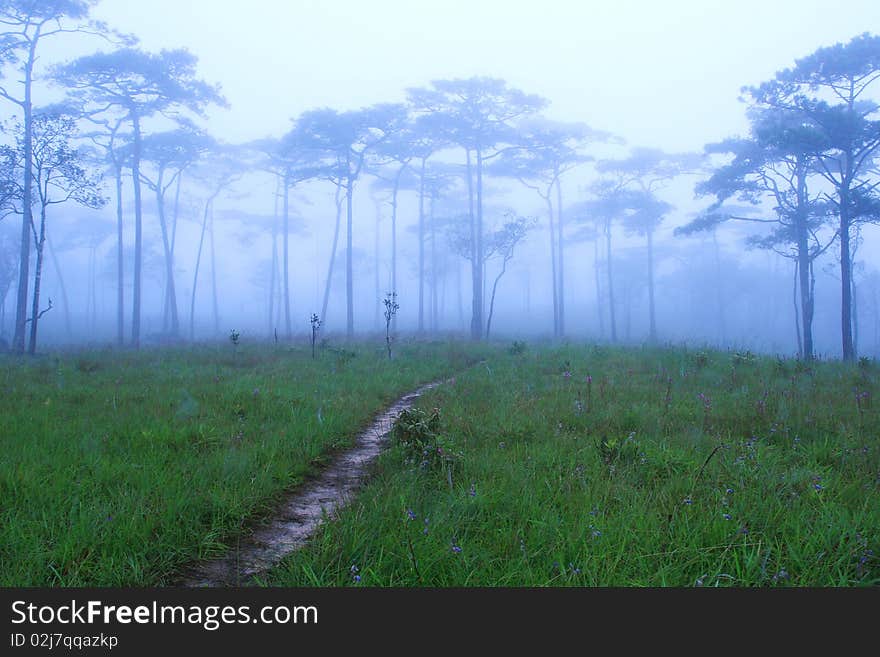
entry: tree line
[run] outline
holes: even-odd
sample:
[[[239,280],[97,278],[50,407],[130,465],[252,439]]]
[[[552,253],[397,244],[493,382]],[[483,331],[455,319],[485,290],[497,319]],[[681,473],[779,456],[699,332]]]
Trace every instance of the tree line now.
[[[470,294],[470,337],[476,341],[490,336],[498,287],[518,247],[530,233],[543,240],[555,337],[566,336],[566,259],[574,242],[592,242],[598,321],[613,342],[619,339],[613,243],[621,228],[644,241],[649,342],[659,340],[655,292],[657,229],[675,209],[661,194],[673,180],[693,176],[696,195],[711,199],[703,212],[674,232],[680,236],[708,230],[714,237],[724,223],[741,222],[756,228],[750,245],[773,251],[792,261],[797,292],[797,350],[804,359],[814,358],[815,261],[825,253],[837,254],[841,287],[840,327],[843,359],[857,357],[853,334],[853,259],[864,225],[880,221],[877,152],[880,142],[878,104],[870,98],[880,77],[880,38],[867,34],[811,53],[763,84],[744,89],[750,133],[707,146],[703,153],[668,153],[652,148],[632,148],[621,158],[598,156],[624,143],[620,137],[578,122],[552,121],[541,114],[549,102],[492,77],[436,80],[424,87],[407,89],[405,103],[383,103],[357,110],[313,109],[296,116],[285,134],[240,144],[225,143],[204,129],[207,109],[228,106],[219,86],[198,78],[196,56],[184,49],[146,52],[133,37],[90,19],[93,0],[5,0],[0,3],[0,96],[12,111],[0,152],[0,210],[5,221],[21,221],[17,258],[0,260],[0,293],[15,292],[13,351],[36,353],[39,319],[54,306],[41,300],[41,281],[54,206],[69,202],[98,210],[114,199],[116,215],[116,342],[138,348],[142,340],[144,207],[150,203],[160,230],[164,277],[163,330],[174,339],[195,337],[196,294],[206,237],[213,253],[213,203],[246,175],[272,176],[275,212],[268,282],[269,326],[277,312],[284,337],[291,337],[295,323],[291,297],[293,194],[314,185],[330,185],[335,199],[332,246],[317,323],[325,323],[337,256],[344,256],[345,335],[355,336],[354,255],[355,218],[367,213],[356,205],[356,190],[364,186],[388,199],[390,210],[390,293],[399,290],[400,195],[409,193],[418,201],[413,226],[417,244],[417,331],[437,330],[438,277],[447,256],[467,264]],[[186,324],[174,268],[183,182],[202,194],[201,223]],[[534,193],[541,215],[530,217],[511,207],[498,212],[490,180],[508,181]],[[96,53],[36,68],[45,43],[61,37],[95,41]],[[132,299],[126,299],[125,228],[134,223]],[[212,265],[212,299],[217,323],[217,282]],[[576,201],[567,200],[575,180],[583,183]],[[133,217],[124,212],[130,198]]]

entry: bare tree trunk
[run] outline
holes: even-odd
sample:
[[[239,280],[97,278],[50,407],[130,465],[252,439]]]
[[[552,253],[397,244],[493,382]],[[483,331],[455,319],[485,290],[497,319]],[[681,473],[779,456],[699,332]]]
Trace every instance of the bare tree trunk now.
[[[425,258],[424,247],[425,235],[424,190],[426,158],[422,158],[420,173],[419,190],[419,209],[418,228],[419,250],[418,260],[419,272],[418,313],[418,334],[424,333],[424,305],[425,277]]]
[[[852,316],[853,338],[853,346],[854,358],[859,352],[859,319],[858,312],[859,308],[858,301],[858,290],[855,275],[852,278]]]
[[[792,296],[797,343],[799,358],[805,358],[805,352],[802,340],[800,318],[800,310],[798,302],[798,281],[800,268],[798,259],[795,259],[794,278],[793,283]]]
[[[117,344],[121,347],[124,343],[124,243],[123,234],[124,230],[122,192],[122,164],[120,160],[115,166],[117,233]]]
[[[268,322],[267,329],[270,339],[273,335],[275,329],[273,323],[276,280],[276,273],[278,265],[278,251],[277,247],[278,229],[278,220],[279,190],[281,182],[281,177],[276,175],[276,186],[274,195],[273,206],[272,250],[270,270],[268,309]]]
[[[34,278],[34,286],[32,302],[32,311],[28,351],[30,355],[34,355],[36,351],[37,333],[40,313],[39,306],[45,241],[46,237],[46,208],[44,203],[41,207],[40,226],[39,236],[35,235],[36,241],[35,245],[36,255]]]
[[[283,222],[282,231],[283,255],[283,278],[282,282],[284,302],[285,330],[286,339],[291,340],[292,334],[290,303],[289,274],[289,202],[290,180],[289,171],[285,171],[283,182],[283,203],[282,218]]]
[[[719,327],[722,346],[727,344],[726,334],[725,301],[726,297],[724,289],[724,280],[722,276],[722,272],[720,254],[720,250],[717,238],[717,228],[713,228],[712,233],[715,270],[715,282]]]
[[[216,192],[206,201],[204,210],[199,243],[194,271],[191,299],[190,312],[190,340],[194,341],[194,312],[199,271],[210,209],[218,192]]]
[[[510,259],[509,257],[504,257],[502,267],[499,273],[496,277],[493,284],[486,331],[486,339],[488,340],[490,333],[493,315],[494,313],[494,304],[499,281],[506,271],[507,265]]]
[[[558,233],[557,246],[559,254],[558,260],[559,270],[559,288],[558,293],[559,297],[558,314],[558,331],[560,336],[565,336],[565,302],[564,249],[565,244],[564,231],[564,218],[561,191],[561,183],[558,174],[555,180],[557,199],[557,223]]]
[[[849,193],[846,185],[841,185],[839,192],[839,224],[841,271],[841,290],[842,294],[841,311],[842,357],[844,361],[854,361],[856,356],[852,332],[852,277],[849,204]]]
[[[219,320],[219,309],[217,287],[217,273],[215,251],[214,211],[213,201],[211,204],[209,225],[210,237],[210,247],[211,269],[212,297],[214,328],[214,333],[217,337],[220,333]]]
[[[605,228],[606,244],[606,257],[607,261],[606,265],[608,285],[608,302],[610,318],[611,340],[615,344],[617,341],[616,315],[613,282],[612,253],[611,245],[612,233],[611,221],[607,220]]]
[[[135,213],[135,243],[133,285],[132,320],[132,346],[137,350],[140,345],[142,269],[142,252],[143,248],[142,229],[142,206],[140,178],[141,135],[140,122],[138,114],[132,114],[133,131],[132,176],[134,193]]]
[[[657,336],[655,306],[653,248],[653,231],[650,227],[646,232],[647,238],[648,276],[649,317],[649,342],[653,344],[657,342]]]
[[[599,329],[600,337],[604,338],[605,334],[604,313],[602,306],[602,301],[600,277],[600,268],[598,242],[599,239],[597,235],[594,241],[594,276],[595,280],[597,312],[599,323]]]
[[[59,283],[62,299],[62,303],[64,311],[64,317],[66,334],[67,340],[72,340],[73,336],[70,312],[69,300],[63,275],[57,255],[54,249],[48,232],[46,232],[46,243]]]
[[[353,198],[354,180],[353,176],[350,172],[347,179],[346,199],[347,217],[347,224],[346,245],[347,249],[346,258],[346,335],[349,340],[353,339],[354,335],[353,281]],[[350,171],[350,161],[348,170]]]
[[[391,257],[391,292],[397,292],[397,217],[399,188],[401,177],[407,165],[402,165],[395,176],[392,194],[391,235],[392,252]],[[397,332],[397,317],[395,313],[392,317],[392,322],[391,327],[393,332]]]
[[[471,335],[473,340],[481,340],[483,336],[483,269],[484,265],[483,256],[483,209],[482,196],[483,192],[482,185],[482,154],[479,148],[475,150],[476,158],[476,221],[471,233],[476,235],[472,246],[474,283],[473,288]],[[470,159],[468,159],[468,176],[470,184]]]
[[[430,326],[432,335],[436,333],[438,329],[438,295],[437,272],[436,234],[434,204],[434,199],[432,195],[429,202],[429,225],[431,249],[431,318]]]
[[[550,194],[551,188],[548,188],[546,195],[543,195],[548,213],[551,259],[552,294],[553,310],[553,333],[554,337],[559,337],[560,333],[559,328],[559,313],[558,276],[557,255],[558,251],[553,207]]]
[[[160,170],[156,185],[156,194],[157,210],[160,227],[165,258],[166,293],[165,297],[167,306],[170,310],[170,331],[173,336],[179,335],[179,321],[175,287],[174,282],[174,273],[172,248],[165,213],[163,182],[164,171]]]
[[[338,185],[335,194],[336,216],[334,234],[325,285],[322,307],[321,321],[326,325],[326,319],[333,272],[340,230],[342,209],[341,186]]]
[[[40,27],[37,27],[31,41],[27,58],[24,63],[24,100],[22,104],[24,127],[24,168],[22,216],[19,273],[15,327],[12,348],[13,352],[23,354],[25,350],[25,338],[27,319],[31,233],[33,222],[32,206],[33,194],[33,140],[32,91],[33,69],[36,58],[36,48],[40,33]]]
[[[374,198],[376,209],[374,240],[374,321],[374,331],[380,330],[381,304],[382,295],[380,281],[380,243],[381,221],[381,201]]]

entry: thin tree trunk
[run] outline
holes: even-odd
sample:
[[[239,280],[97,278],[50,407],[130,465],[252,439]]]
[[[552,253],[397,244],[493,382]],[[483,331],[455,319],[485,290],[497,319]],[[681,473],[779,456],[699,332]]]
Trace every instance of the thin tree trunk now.
[[[214,326],[214,333],[216,337],[220,334],[219,317],[219,310],[217,286],[217,273],[215,251],[214,211],[214,207],[212,202],[210,212],[209,226],[210,236],[210,249],[211,267],[212,299]]]
[[[402,165],[395,176],[392,193],[391,236],[392,251],[391,258],[391,292],[397,293],[397,217],[399,188],[401,177],[407,165]],[[397,317],[396,314],[392,316],[392,322],[391,326],[393,331],[397,332]]]
[[[424,245],[425,235],[424,190],[426,158],[422,158],[420,173],[419,190],[419,202],[418,235],[419,243],[418,256],[419,278],[418,307],[418,334],[424,333],[424,305],[425,277],[425,260]]]
[[[489,338],[494,310],[494,304],[499,281],[506,271],[507,264],[510,258],[504,256],[501,270],[495,279],[493,284],[486,331],[486,337],[487,341]]]
[[[73,335],[72,328],[69,301],[63,276],[58,259],[48,232],[46,232],[46,243],[59,283],[62,299],[62,303],[64,311],[64,317],[66,334],[67,340],[72,340]]]
[[[558,273],[557,258],[558,250],[555,225],[554,212],[550,193],[552,188],[552,184],[548,189],[546,195],[542,195],[545,201],[548,213],[551,254],[552,301],[553,303],[553,333],[554,337],[559,337],[560,333],[559,328],[559,305],[558,282],[559,278]]]
[[[462,264],[460,261],[456,260],[455,274],[456,296],[457,306],[458,324],[459,330],[464,330],[464,326],[465,322],[464,318],[462,284],[463,283],[461,274]]]
[[[268,310],[268,322],[267,329],[270,340],[273,335],[274,329],[273,323],[276,281],[276,274],[278,263],[277,241],[278,235],[278,220],[279,190],[281,182],[281,177],[276,175],[276,186],[274,195],[273,206],[272,250],[270,270]]]
[[[561,184],[558,174],[555,180],[557,199],[557,223],[558,233],[557,246],[559,255],[558,260],[559,270],[558,268],[559,284],[558,295],[559,295],[558,318],[558,331],[560,336],[565,336],[565,302],[564,249],[565,244],[564,231],[564,217],[561,190]]]
[[[133,132],[132,173],[135,209],[135,243],[133,284],[132,321],[132,346],[137,350],[140,345],[141,319],[142,256],[143,245],[142,224],[142,205],[140,175],[141,137],[140,120],[138,114],[132,114]]]
[[[353,176],[350,172],[347,179],[346,200],[347,231],[346,238],[346,245],[347,249],[346,258],[346,335],[349,340],[353,339],[354,335],[353,281],[353,197],[354,181]],[[349,172],[351,163],[349,162]]]
[[[16,311],[16,320],[12,348],[13,352],[23,354],[25,350],[25,338],[27,319],[31,233],[33,222],[32,206],[33,194],[33,138],[32,93],[33,69],[36,57],[36,47],[41,33],[38,25],[31,41],[27,58],[24,64],[24,100],[22,104],[24,125],[24,166],[23,199],[18,289]]]
[[[190,313],[190,340],[194,341],[194,313],[197,287],[200,265],[208,222],[209,212],[215,198],[219,191],[214,194],[206,201],[204,210],[196,261],[194,269],[194,273],[191,298]]]
[[[437,273],[436,234],[434,204],[434,198],[432,194],[429,203],[429,225],[431,249],[431,318],[430,326],[432,334],[436,333],[438,329],[438,296]]]
[[[657,342],[655,303],[654,280],[653,247],[653,231],[650,227],[646,232],[647,236],[648,277],[649,315],[649,342],[653,344]]]
[[[841,262],[841,287],[842,295],[841,310],[842,356],[844,361],[853,361],[855,357],[855,352],[852,333],[852,274],[850,256],[850,227],[848,217],[848,210],[844,209],[844,202],[842,198],[840,213],[840,240]]]
[[[604,312],[602,306],[600,274],[599,252],[598,244],[598,234],[594,242],[594,276],[595,280],[597,312],[599,323],[599,329],[600,337],[604,339],[605,335]]]
[[[34,276],[34,286],[32,302],[32,311],[28,351],[30,355],[34,355],[36,352],[37,335],[40,311],[39,306],[45,241],[46,235],[46,208],[44,203],[41,207],[40,228],[39,236],[35,243],[36,256]]]
[[[724,281],[722,274],[719,244],[717,238],[717,227],[712,230],[713,247],[715,270],[715,283],[718,312],[718,316],[721,344],[726,346],[726,328],[725,305]]]
[[[179,321],[174,280],[174,273],[172,248],[165,213],[163,182],[164,171],[160,169],[157,180],[155,192],[156,194],[157,210],[160,227],[165,258],[166,292],[165,297],[167,306],[170,310],[170,329],[171,335],[176,337],[179,333]]]
[[[483,193],[482,182],[483,167],[481,150],[477,148],[475,152],[476,156],[476,221],[475,228],[476,238],[474,244],[474,274],[475,278],[473,291],[474,297],[472,305],[473,314],[472,323],[472,339],[481,340],[483,336],[483,269],[484,265],[483,256],[483,206],[482,197]]]
[[[325,285],[322,307],[321,321],[326,325],[326,319],[333,272],[334,268],[340,230],[342,209],[341,185],[337,185],[335,194],[336,216],[334,234]]]
[[[606,248],[608,291],[608,301],[610,320],[611,340],[613,344],[617,342],[616,316],[613,283],[612,255],[611,242],[611,224],[610,220],[606,223],[605,231],[606,239]]]
[[[282,227],[283,259],[283,278],[282,282],[284,303],[285,329],[286,338],[290,340],[292,336],[291,314],[290,307],[289,268],[289,202],[290,180],[289,172],[285,171],[283,182],[284,187],[283,194]]]
[[[381,221],[381,200],[374,199],[376,209],[374,239],[374,331],[380,331],[381,303],[382,295],[380,281],[380,243]]]
[[[858,290],[855,275],[852,278],[852,316],[853,338],[853,346],[854,358],[859,352],[859,319],[858,312],[859,308],[858,301]]]
[[[117,343],[121,348],[124,344],[124,240],[123,235],[124,231],[122,189],[122,165],[121,161],[115,165],[117,232]]]
[[[802,339],[800,317],[800,310],[798,302],[798,286],[799,272],[800,268],[798,259],[795,259],[794,277],[793,281],[792,296],[795,324],[798,352],[799,358],[805,359],[805,352]]]

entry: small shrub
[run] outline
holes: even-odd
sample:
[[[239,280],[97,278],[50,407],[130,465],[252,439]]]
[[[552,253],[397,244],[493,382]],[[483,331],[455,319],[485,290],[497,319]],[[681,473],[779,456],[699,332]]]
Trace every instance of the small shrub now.
[[[427,470],[450,464],[461,456],[455,452],[453,442],[438,433],[440,421],[440,409],[433,409],[429,412],[416,408],[401,411],[394,423],[391,433],[392,439],[396,445],[401,446],[407,459],[419,464],[421,469]]]
[[[511,346],[508,350],[511,355],[520,355],[524,354],[527,350],[527,344],[522,341],[514,341]]]

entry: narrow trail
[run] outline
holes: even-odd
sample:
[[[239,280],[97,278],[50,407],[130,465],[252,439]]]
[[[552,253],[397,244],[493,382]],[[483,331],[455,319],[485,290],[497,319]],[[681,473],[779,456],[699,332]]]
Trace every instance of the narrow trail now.
[[[380,453],[396,418],[400,412],[411,407],[415,400],[427,391],[440,385],[445,380],[439,380],[422,386],[400,398],[380,414],[371,425],[357,436],[355,446],[336,457],[332,463],[318,473],[317,477],[289,494],[266,524],[258,527],[251,535],[242,538],[236,549],[221,557],[201,562],[192,567],[179,585],[186,587],[222,587],[247,585],[256,576],[276,565],[283,557],[306,544],[325,517],[332,517],[336,511],[346,505],[367,475],[369,465]]]

